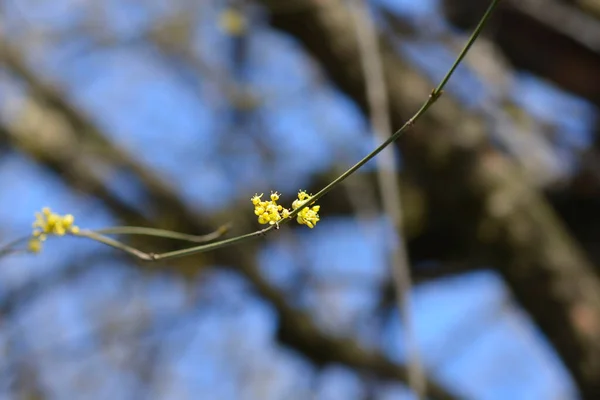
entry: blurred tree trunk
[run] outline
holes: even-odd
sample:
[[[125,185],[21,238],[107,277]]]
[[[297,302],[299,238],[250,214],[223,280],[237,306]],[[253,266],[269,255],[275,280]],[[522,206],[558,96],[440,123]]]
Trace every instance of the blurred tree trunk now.
[[[566,90],[587,99],[600,107],[600,29],[600,23],[579,6],[556,0],[547,0],[542,2],[535,0],[514,0],[502,2],[491,21],[493,28],[488,31],[487,38],[493,40],[516,68],[530,71],[556,84]],[[470,29],[475,26],[488,3],[476,0],[444,0],[443,5],[449,20],[461,29]]]
[[[527,0],[503,1],[491,21],[492,27],[485,36],[494,42],[516,69],[529,71],[569,92],[578,95],[600,108],[600,2],[596,0],[570,1],[549,0],[545,1]],[[600,139],[600,126],[597,121],[595,131],[596,141],[594,147],[585,151],[580,160],[580,169],[574,179],[564,187],[549,189],[548,194],[554,207],[589,254],[595,264],[600,265],[600,250],[596,244],[600,234]],[[461,29],[473,29],[487,4],[477,0],[444,0],[442,4],[449,21]]]

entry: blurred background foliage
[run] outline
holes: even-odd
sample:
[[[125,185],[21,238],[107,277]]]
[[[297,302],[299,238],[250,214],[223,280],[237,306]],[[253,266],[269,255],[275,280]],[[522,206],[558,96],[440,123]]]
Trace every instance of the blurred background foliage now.
[[[596,0],[504,0],[438,103],[397,145],[404,229],[401,239],[381,208],[374,161],[322,200],[321,221],[315,229],[290,225],[257,241],[171,261],[147,264],[93,242],[72,238],[50,239],[40,255],[19,255],[0,259],[0,399],[413,399],[406,385],[406,357],[390,274],[390,253],[402,238],[407,244],[413,280],[414,325],[432,399],[600,399],[600,151],[598,112],[600,101],[600,2]],[[120,225],[150,226],[204,235],[227,221],[238,235],[258,228],[249,198],[257,192],[281,191],[283,203],[290,204],[299,188],[315,192],[376,146],[369,123],[360,56],[347,2],[340,0],[2,0],[0,11],[0,243],[28,233],[35,211],[46,205],[60,213],[72,213],[83,229]],[[488,3],[478,0],[371,0],[369,4],[379,35],[393,127],[398,129],[417,109],[449,67]],[[130,244],[158,253],[180,248],[183,244],[163,239],[135,238]]]

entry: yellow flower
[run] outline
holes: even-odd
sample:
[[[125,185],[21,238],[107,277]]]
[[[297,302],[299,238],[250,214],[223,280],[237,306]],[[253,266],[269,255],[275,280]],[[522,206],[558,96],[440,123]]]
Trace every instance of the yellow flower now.
[[[78,227],[74,225],[74,217],[70,213],[63,216],[51,212],[50,208],[46,207],[36,214],[36,218],[32,225],[33,228],[32,237],[28,245],[29,251],[36,253],[41,250],[42,242],[47,239],[48,235],[63,236],[69,233],[76,233],[80,232]]]
[[[298,213],[297,218],[297,223],[306,225],[312,229],[320,219],[318,213],[320,209],[320,205],[315,205],[311,207],[305,207]],[[298,199],[293,202],[292,207],[294,210],[300,207],[310,200],[311,196],[304,191],[299,191],[298,195]]]
[[[42,240],[38,238],[33,238],[29,240],[28,245],[28,251],[32,252],[33,253],[38,253],[41,251],[42,245]]]
[[[281,214],[284,210],[284,208],[276,202],[279,200],[280,196],[277,192],[272,192],[270,195],[270,201],[261,201],[262,193],[261,195],[255,194],[251,199],[252,202],[255,208],[254,211],[258,218],[258,222],[261,224],[276,224],[283,218]],[[289,216],[289,210],[288,213]]]
[[[252,202],[254,206],[258,205],[261,201],[261,197],[263,196],[262,192],[261,195],[255,194],[251,199]]]
[[[228,34],[232,36],[237,36],[242,34],[246,31],[247,25],[247,21],[245,16],[239,10],[232,8],[228,8],[220,13],[218,23],[221,30]]]
[[[291,211],[276,203],[281,198],[278,192],[272,192],[270,196],[270,201],[261,201],[262,194],[253,196],[251,200],[255,208],[254,212],[258,217],[259,224],[278,224],[278,222],[290,216]],[[297,216],[297,222],[313,228],[320,219],[318,212],[321,206],[314,205],[311,207],[307,207],[301,210]],[[298,195],[298,199],[293,202],[292,207],[294,210],[300,207],[311,199],[311,196],[304,191],[299,191]]]

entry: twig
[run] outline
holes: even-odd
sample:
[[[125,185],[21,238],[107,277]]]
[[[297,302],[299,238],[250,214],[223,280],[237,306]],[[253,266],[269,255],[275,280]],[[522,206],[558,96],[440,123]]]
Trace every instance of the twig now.
[[[141,252],[112,239],[90,231],[85,231],[86,237],[97,240],[107,245],[121,249],[144,260],[153,261],[185,256],[213,250],[238,243],[264,235],[274,229],[293,220],[303,209],[312,205],[319,199],[325,195],[337,185],[345,180],[397,139],[406,131],[415,124],[420,117],[436,102],[441,95],[446,84],[477,38],[499,1],[493,0],[463,49],[438,86],[434,89],[418,111],[398,130],[378,147],[317,193],[309,201],[292,211],[288,217],[269,227],[233,238],[180,250],[159,254]],[[10,60],[4,53],[5,62]],[[2,48],[3,52],[7,53],[8,48]]]
[[[219,248],[230,245],[261,236],[280,226],[293,220],[302,209],[311,205],[325,195],[337,185],[349,177],[393,142],[397,140],[402,134],[415,124],[426,111],[438,100],[442,93],[445,86],[481,32],[485,24],[500,0],[493,0],[483,16],[461,52],[449,70],[439,84],[431,93],[428,98],[416,113],[398,130],[378,147],[333,181],[322,189],[312,197],[310,202],[307,202],[290,213],[289,217],[283,219],[276,225],[272,225],[264,229],[233,238],[209,244],[161,254],[153,255],[153,260],[186,256]]]
[[[191,248],[173,251],[159,254],[153,253],[147,253],[97,232],[100,231],[82,230],[76,233],[71,233],[71,235],[84,238],[87,238],[123,251],[144,261],[156,261],[176,258],[192,254],[209,251],[228,246],[247,240],[251,238],[261,236],[270,230],[269,228],[213,243],[203,245]],[[162,235],[153,235],[156,236],[164,236]],[[195,250],[192,252],[189,250]]]
[[[232,224],[225,224],[213,232],[205,235],[191,235],[178,232],[161,229],[145,227],[127,226],[122,226],[98,229],[92,231],[99,234],[105,234],[140,235],[160,237],[197,243],[204,243],[212,241],[224,235],[230,228]]]
[[[21,250],[16,248],[16,246],[27,241],[30,237],[31,236],[25,236],[20,238],[13,240],[9,242],[4,245],[0,246],[0,257],[20,252]]]

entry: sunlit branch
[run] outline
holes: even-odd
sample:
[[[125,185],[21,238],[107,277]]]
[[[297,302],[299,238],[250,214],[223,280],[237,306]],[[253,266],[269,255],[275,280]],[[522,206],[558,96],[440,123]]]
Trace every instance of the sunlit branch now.
[[[146,253],[96,232],[88,230],[83,230],[77,233],[71,233],[71,235],[88,238],[126,252],[143,260],[154,261],[186,256],[209,251],[232,245],[261,236],[295,219],[302,210],[312,205],[335,187],[353,174],[392,143],[400,138],[402,134],[415,124],[420,118],[438,99],[441,95],[445,86],[479,35],[496,6],[500,0],[493,0],[462,50],[453,64],[444,77],[420,108],[403,126],[374,150],[325,187],[315,194],[306,202],[289,213],[286,217],[264,229],[236,237],[189,248],[160,254]],[[13,253],[16,245],[25,239],[20,239],[0,248],[0,256]],[[139,232],[134,234],[150,234],[148,230],[143,233],[139,233],[140,228],[136,228]],[[108,233],[105,229],[104,233]]]

